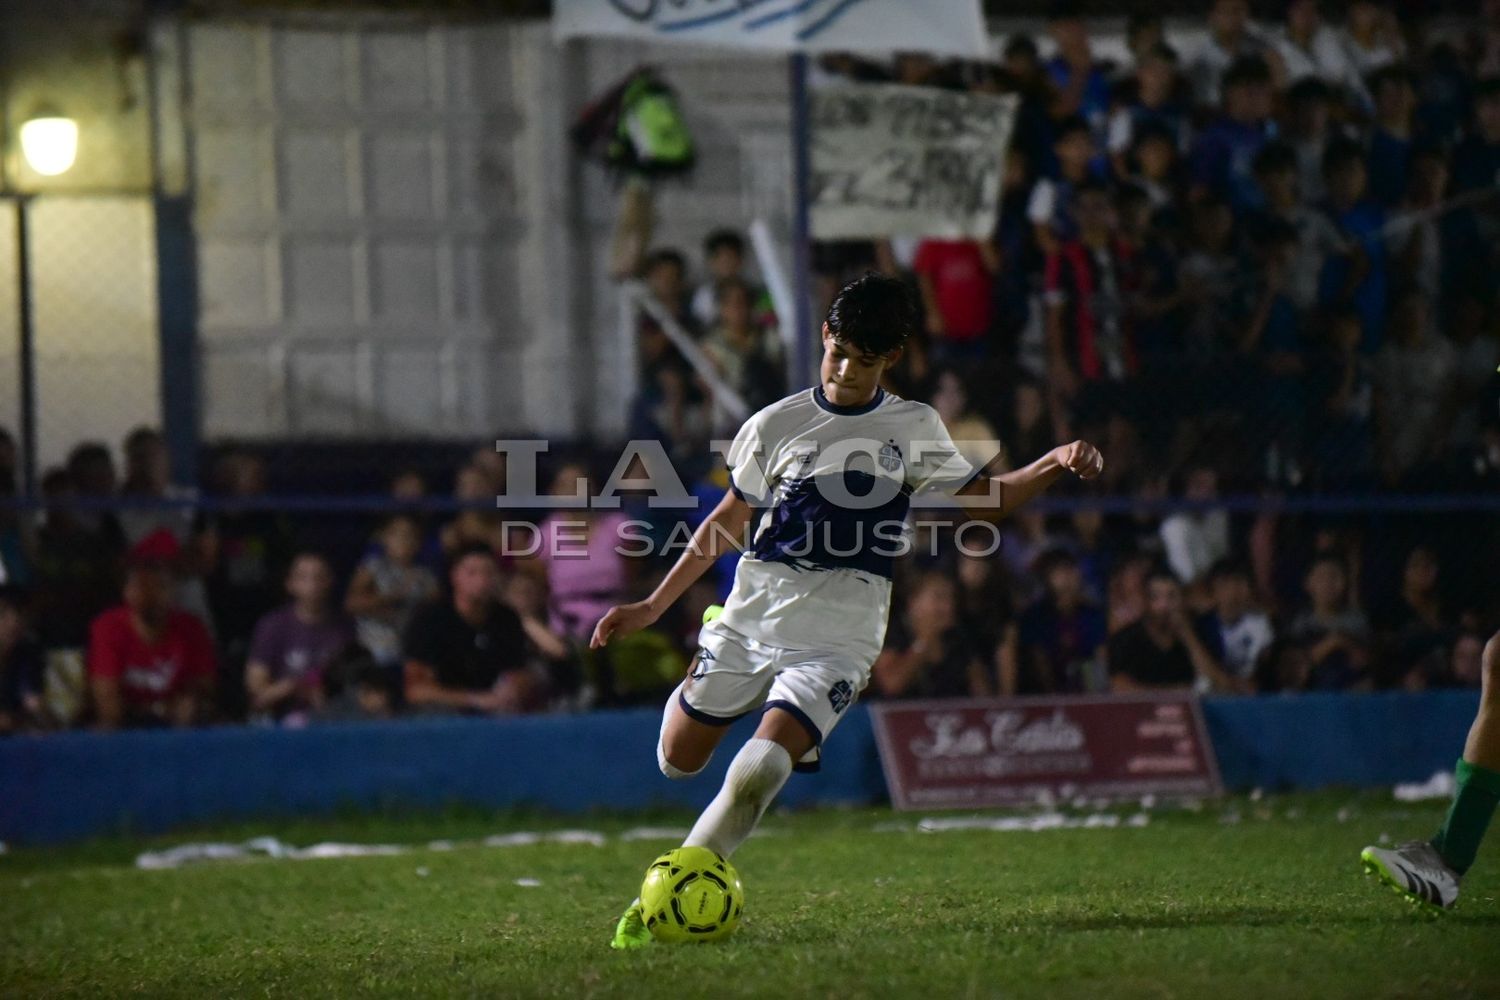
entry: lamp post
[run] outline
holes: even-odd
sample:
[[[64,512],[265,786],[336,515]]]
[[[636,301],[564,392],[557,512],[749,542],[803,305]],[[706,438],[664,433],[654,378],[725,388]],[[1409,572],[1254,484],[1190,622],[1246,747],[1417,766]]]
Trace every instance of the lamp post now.
[[[38,487],[36,472],[37,439],[35,385],[35,347],[34,312],[31,285],[30,241],[28,209],[34,193],[12,191],[16,207],[16,225],[19,388],[21,454],[21,494],[34,497]],[[77,154],[78,126],[73,120],[51,112],[40,112],[24,122],[19,129],[21,152],[28,166],[34,173],[44,176],[58,176],[72,167]]]

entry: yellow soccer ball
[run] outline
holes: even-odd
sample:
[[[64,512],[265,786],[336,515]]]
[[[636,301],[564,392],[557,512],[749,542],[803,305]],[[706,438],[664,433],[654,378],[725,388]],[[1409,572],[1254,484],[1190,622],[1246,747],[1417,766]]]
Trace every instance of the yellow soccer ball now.
[[[657,940],[666,943],[723,940],[738,928],[743,909],[743,889],[739,875],[729,861],[710,849],[702,847],[682,847],[667,852],[653,862],[647,871],[640,895],[646,925]]]

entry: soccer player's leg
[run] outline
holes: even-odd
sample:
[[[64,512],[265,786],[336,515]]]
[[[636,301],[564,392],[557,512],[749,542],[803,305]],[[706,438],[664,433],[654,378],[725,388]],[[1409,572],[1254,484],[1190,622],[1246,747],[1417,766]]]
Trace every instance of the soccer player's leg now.
[[[1480,706],[1456,769],[1456,792],[1441,827],[1431,841],[1417,841],[1391,849],[1368,847],[1360,855],[1367,870],[1414,902],[1447,909],[1456,903],[1462,877],[1472,864],[1500,799],[1500,631],[1487,642],[1482,659],[1482,686]]]
[[[869,671],[854,662],[840,662],[834,657],[786,666],[772,684],[757,732],[737,753],[718,796],[707,807],[685,842],[685,846],[706,846],[727,858],[744,842],[793,770],[817,770],[821,745],[863,685]]]
[[[677,780],[693,777],[706,766],[730,724],[761,705],[772,677],[772,665],[755,657],[739,636],[724,627],[710,624],[700,634],[701,646],[684,681],[673,691],[664,709],[657,750],[658,766],[667,777]],[[634,901],[618,921],[611,947],[627,950],[648,944],[653,940],[644,920],[639,898]]]

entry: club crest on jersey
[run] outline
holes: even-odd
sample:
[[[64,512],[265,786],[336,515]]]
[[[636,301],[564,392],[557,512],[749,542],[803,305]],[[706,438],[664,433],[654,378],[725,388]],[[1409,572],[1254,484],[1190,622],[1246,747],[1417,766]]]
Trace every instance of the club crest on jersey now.
[[[894,441],[890,440],[881,448],[878,458],[879,465],[888,472],[896,472],[900,470],[903,464],[903,458],[901,450]]]

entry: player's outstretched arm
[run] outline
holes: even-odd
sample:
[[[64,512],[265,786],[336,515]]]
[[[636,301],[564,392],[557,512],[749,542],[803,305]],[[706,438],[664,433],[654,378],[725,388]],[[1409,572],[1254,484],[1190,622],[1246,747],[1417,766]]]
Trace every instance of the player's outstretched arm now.
[[[612,607],[597,623],[590,642],[590,648],[601,648],[614,636],[628,634],[653,624],[722,554],[739,545],[753,512],[751,506],[730,490],[709,516],[696,530],[691,543],[651,595],[643,601]]]
[[[1085,479],[1093,479],[1103,472],[1103,456],[1094,446],[1080,440],[1053,449],[1040,458],[1026,466],[1001,475],[974,480],[955,494],[970,517],[996,521],[1008,515],[1044,491],[1066,471]]]

